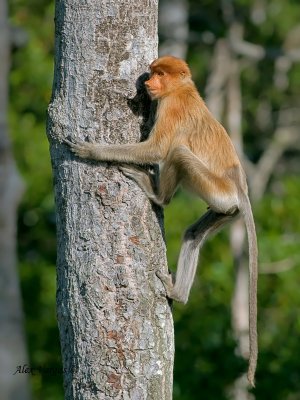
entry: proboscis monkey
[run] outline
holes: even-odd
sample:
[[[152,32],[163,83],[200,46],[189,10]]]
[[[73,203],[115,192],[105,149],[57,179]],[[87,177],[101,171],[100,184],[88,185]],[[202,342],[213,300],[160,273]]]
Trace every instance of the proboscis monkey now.
[[[249,307],[250,350],[248,376],[249,383],[253,386],[257,360],[257,330],[256,326],[257,312],[257,243],[254,220],[249,199],[245,174],[230,138],[224,128],[210,113],[192,81],[189,67],[183,60],[170,56],[164,56],[152,62],[150,66],[150,78],[145,82],[146,88],[152,100],[158,100],[155,123],[148,139],[144,142],[119,145],[100,145],[87,142],[66,142],[77,156],[100,161],[112,161],[121,163],[144,164],[158,163],[160,168],[158,189],[154,189],[149,174],[137,166],[120,166],[125,175],[135,180],[153,202],[161,206],[168,204],[179,185],[196,194],[208,204],[209,209],[200,219],[187,229],[185,233],[177,267],[175,283],[172,282],[171,275],[157,274],[164,283],[168,297],[186,304],[195,275],[200,249],[207,237],[240,215],[244,218],[248,236],[250,281],[249,286]]]

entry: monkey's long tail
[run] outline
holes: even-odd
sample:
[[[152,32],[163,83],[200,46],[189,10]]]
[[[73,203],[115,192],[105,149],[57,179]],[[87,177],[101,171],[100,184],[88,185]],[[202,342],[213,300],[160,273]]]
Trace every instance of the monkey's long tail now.
[[[256,234],[255,225],[250,202],[248,196],[242,192],[242,201],[243,205],[242,210],[247,232],[249,251],[249,339],[250,345],[249,364],[247,377],[250,384],[254,387],[255,385],[255,373],[256,369],[258,352],[257,345],[257,294],[258,260],[258,251]]]

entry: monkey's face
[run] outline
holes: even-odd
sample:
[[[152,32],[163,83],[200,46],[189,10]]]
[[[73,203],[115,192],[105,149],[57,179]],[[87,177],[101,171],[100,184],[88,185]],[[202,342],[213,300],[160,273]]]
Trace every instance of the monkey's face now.
[[[164,94],[166,90],[166,86],[167,74],[166,74],[162,71],[157,71],[151,73],[149,80],[145,81],[145,85],[148,93],[152,100],[161,98],[163,94]]]
[[[190,78],[191,74],[189,69],[186,63],[182,60],[175,57],[169,56],[165,56],[153,61],[150,66],[150,79],[145,82],[146,89],[152,100],[153,99],[159,99],[163,97],[168,95],[179,87],[184,82],[185,78]]]

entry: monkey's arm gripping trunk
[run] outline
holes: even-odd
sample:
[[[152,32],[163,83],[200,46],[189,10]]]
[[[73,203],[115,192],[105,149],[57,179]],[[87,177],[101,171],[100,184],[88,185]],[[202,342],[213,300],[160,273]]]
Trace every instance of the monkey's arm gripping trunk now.
[[[147,164],[158,163],[162,158],[162,154],[159,147],[154,147],[150,141],[132,144],[112,145],[102,145],[86,142],[71,142],[65,139],[64,141],[69,145],[73,153],[82,158],[93,159],[91,160],[101,161],[122,162],[140,164]]]

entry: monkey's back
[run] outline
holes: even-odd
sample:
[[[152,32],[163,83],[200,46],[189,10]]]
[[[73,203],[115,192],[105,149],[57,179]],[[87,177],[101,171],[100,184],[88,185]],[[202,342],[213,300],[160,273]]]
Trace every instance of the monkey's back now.
[[[200,98],[197,106],[201,108],[201,112],[194,116],[194,124],[193,128],[188,135],[188,143],[191,150],[209,169],[217,175],[222,176],[225,170],[240,166],[240,162],[237,153],[231,140],[225,129],[213,116],[207,108],[203,100]]]

